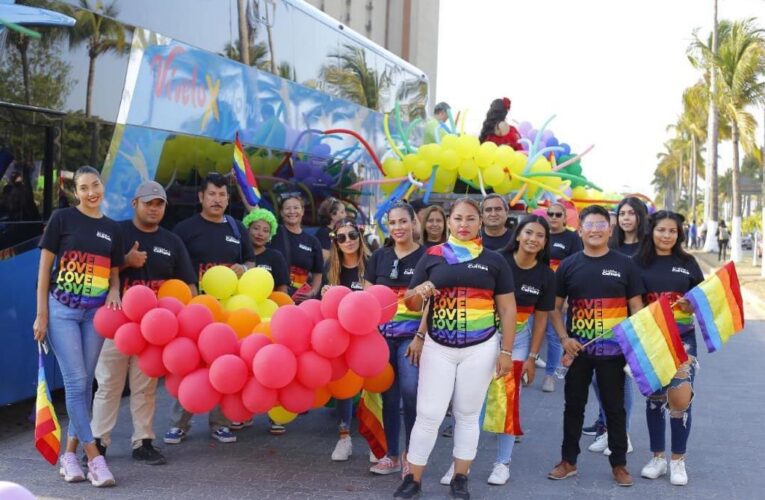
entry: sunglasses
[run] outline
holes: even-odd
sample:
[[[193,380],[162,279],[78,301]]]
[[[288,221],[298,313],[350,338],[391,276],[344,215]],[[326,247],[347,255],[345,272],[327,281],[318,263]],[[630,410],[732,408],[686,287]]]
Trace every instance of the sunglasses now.
[[[341,244],[346,242],[346,240],[354,241],[358,240],[358,239],[360,235],[358,231],[352,231],[346,234],[338,234],[335,236],[335,240],[339,243]]]
[[[399,275],[398,267],[399,265],[400,260],[399,259],[395,259],[393,263],[391,271],[389,277],[390,279],[394,280],[398,279]]]
[[[550,218],[562,218],[564,217],[564,213],[560,212],[552,212],[548,211],[546,215]]]
[[[596,222],[587,222],[582,225],[583,229],[589,231],[594,229],[597,230],[603,230],[607,229],[611,224],[607,221],[598,221]]]

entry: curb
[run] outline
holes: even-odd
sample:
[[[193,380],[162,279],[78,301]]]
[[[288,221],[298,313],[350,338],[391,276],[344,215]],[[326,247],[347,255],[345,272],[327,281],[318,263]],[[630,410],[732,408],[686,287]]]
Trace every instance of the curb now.
[[[765,318],[765,300],[762,299],[754,293],[747,289],[745,285],[742,285],[741,290],[742,299],[750,305],[755,310],[757,318],[752,319],[760,319]],[[696,260],[704,274],[707,275],[717,271],[720,267],[715,267],[710,265],[700,258],[696,258]]]

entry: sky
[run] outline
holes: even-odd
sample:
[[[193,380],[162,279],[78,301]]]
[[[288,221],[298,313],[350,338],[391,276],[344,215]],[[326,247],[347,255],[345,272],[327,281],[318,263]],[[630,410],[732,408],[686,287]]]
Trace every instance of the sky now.
[[[559,140],[570,144],[574,152],[580,152],[594,143],[595,148],[582,159],[583,173],[606,191],[643,193],[653,197],[651,181],[663,143],[672,136],[666,127],[674,123],[682,110],[682,92],[700,78],[700,73],[689,64],[686,51],[693,38],[693,29],[700,28],[701,37],[706,38],[712,26],[712,0],[478,0],[470,1],[442,0],[440,4],[436,102],[448,101],[454,110],[467,110],[466,132],[478,134],[490,101],[505,96],[513,100],[509,120],[529,121],[537,128],[552,115],[556,116],[549,126]],[[759,24],[765,28],[765,0],[719,0],[719,20],[759,17]],[[730,167],[731,144],[723,143],[720,148],[720,174]],[[751,110],[760,124],[756,143],[762,143],[763,110]]]

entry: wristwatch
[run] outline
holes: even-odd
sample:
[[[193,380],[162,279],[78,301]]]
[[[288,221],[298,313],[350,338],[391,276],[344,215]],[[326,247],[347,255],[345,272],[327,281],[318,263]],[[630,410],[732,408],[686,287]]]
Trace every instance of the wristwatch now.
[[[537,353],[529,353],[528,358],[530,359],[534,359],[535,361],[539,359],[539,354]]]

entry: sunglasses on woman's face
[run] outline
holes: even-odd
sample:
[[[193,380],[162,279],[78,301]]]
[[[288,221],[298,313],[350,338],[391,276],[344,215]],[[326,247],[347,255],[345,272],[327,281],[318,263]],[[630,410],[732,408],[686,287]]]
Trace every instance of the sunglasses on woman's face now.
[[[547,213],[548,217],[552,219],[555,218],[562,218],[564,217],[564,213],[560,212],[554,212],[548,211]]]
[[[347,239],[354,241],[358,239],[360,235],[358,231],[351,231],[351,232],[344,234],[338,234],[335,236],[335,240],[340,244],[345,243]]]

